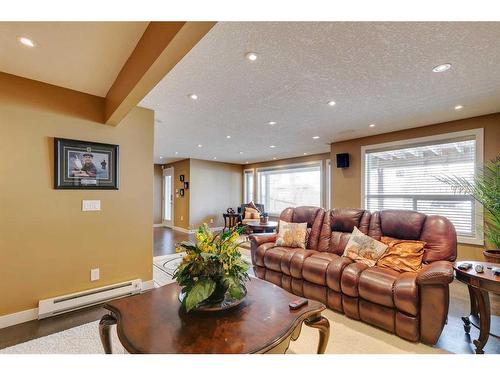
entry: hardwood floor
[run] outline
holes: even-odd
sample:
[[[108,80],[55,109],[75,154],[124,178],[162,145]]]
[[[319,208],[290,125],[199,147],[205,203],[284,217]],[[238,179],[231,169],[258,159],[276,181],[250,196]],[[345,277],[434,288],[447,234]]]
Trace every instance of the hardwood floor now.
[[[195,235],[172,230],[172,229],[164,227],[153,227],[154,233],[154,249],[153,256],[167,255],[175,253],[175,244],[182,241],[193,240]]]
[[[46,319],[40,321],[36,320],[5,328],[0,330],[0,349],[71,328],[100,319],[107,312],[102,307],[97,306]],[[450,306],[447,324],[436,346],[454,353],[466,354],[474,353],[474,346],[471,341],[479,336],[479,330],[472,326],[470,335],[465,334],[461,317],[469,314],[469,297],[466,285],[455,280],[450,286]],[[171,254],[175,253],[175,243],[185,240],[193,239],[193,235],[171,230],[167,228],[154,228],[154,256]],[[500,353],[500,339],[490,337],[488,342],[484,349],[486,353]],[[490,294],[491,309],[493,315],[500,315],[500,296]],[[335,329],[331,333],[335,335]]]

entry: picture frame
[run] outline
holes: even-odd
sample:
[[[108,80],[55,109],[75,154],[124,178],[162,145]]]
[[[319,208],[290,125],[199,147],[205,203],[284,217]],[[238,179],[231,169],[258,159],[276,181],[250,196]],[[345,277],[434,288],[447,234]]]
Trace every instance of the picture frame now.
[[[54,189],[109,190],[119,190],[119,145],[92,142],[79,140],[60,138],[54,138]]]
[[[180,189],[179,192],[180,196],[183,197],[184,195],[184,189]]]
[[[184,182],[185,176],[184,175],[180,175],[179,178],[181,182]]]
[[[184,182],[184,189],[189,189],[189,182]]]

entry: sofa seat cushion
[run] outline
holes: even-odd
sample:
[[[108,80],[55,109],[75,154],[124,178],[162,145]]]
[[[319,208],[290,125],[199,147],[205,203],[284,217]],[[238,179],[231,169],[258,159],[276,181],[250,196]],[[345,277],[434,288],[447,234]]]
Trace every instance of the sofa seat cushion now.
[[[260,245],[259,245],[255,251],[255,265],[263,267],[265,267],[264,261],[264,257],[268,250],[275,247],[275,246],[274,242],[266,242]]]
[[[304,260],[303,267],[302,271],[303,279],[312,283],[320,285],[325,286],[327,285],[326,280],[326,276],[328,267],[331,262],[336,259],[341,257],[337,256],[339,255],[323,252],[319,252],[310,256]]]
[[[371,302],[388,307],[394,308],[393,290],[394,286],[400,274],[396,271],[390,269],[378,267],[370,267],[361,274],[359,280],[359,296],[364,299]]]
[[[264,266],[269,269],[279,272],[283,272],[281,267],[282,263],[282,257],[289,262],[291,258],[296,252],[300,250],[305,250],[298,248],[282,247],[276,246],[267,250],[264,255]],[[287,263],[287,261],[284,262]]]
[[[350,264],[345,267],[342,273],[341,280],[341,289],[342,293],[350,297],[358,297],[359,293],[358,286],[360,277],[363,271],[364,271],[369,267],[363,263],[354,263],[356,262]]]
[[[331,289],[337,292],[341,292],[341,281],[343,270],[347,266],[354,262],[349,258],[342,256],[338,256],[340,257],[333,258],[330,262],[327,270],[326,279],[327,286]]]

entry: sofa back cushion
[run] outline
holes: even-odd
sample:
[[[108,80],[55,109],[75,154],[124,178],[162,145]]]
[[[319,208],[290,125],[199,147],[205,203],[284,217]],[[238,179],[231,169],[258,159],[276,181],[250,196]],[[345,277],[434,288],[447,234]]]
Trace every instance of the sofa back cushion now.
[[[418,240],[426,242],[424,249],[423,263],[427,263],[439,260],[455,261],[456,257],[456,233],[453,225],[449,220],[444,217],[436,215],[426,215],[419,212],[408,210],[384,210],[372,213],[368,234],[375,239],[380,240],[382,236],[392,237],[397,239]]]
[[[307,206],[301,206],[287,208],[280,214],[280,220],[292,223],[307,223],[307,226],[309,234],[307,242],[307,249],[316,250],[318,247],[318,243],[324,216],[325,210],[319,207]]]
[[[333,209],[326,212],[319,240],[318,247],[318,251],[330,252],[342,255],[347,244],[354,227],[356,227],[364,234],[368,234],[369,225],[371,213],[370,212],[362,209],[350,208],[341,208],[337,209]]]

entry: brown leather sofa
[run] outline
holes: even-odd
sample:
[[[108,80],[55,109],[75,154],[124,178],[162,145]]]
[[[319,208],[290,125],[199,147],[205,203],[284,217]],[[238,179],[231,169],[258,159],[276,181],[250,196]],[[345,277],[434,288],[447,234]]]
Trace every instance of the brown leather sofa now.
[[[317,207],[286,208],[280,215],[280,220],[299,223],[307,222],[309,234],[306,249],[279,247],[274,246],[276,235],[250,236],[252,259],[256,276],[269,281],[297,295],[323,302],[330,308],[356,320],[361,320],[414,342],[419,341],[429,345],[436,343],[446,322],[449,303],[449,284],[453,279],[452,261],[456,259],[456,232],[450,221],[442,216],[428,215],[413,211],[399,210],[387,210],[371,213],[361,209],[334,209],[327,211]],[[364,233],[379,240],[382,235],[394,238],[425,241],[424,266],[419,272],[398,272],[388,268],[370,267],[341,256],[355,226]]]

